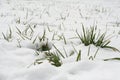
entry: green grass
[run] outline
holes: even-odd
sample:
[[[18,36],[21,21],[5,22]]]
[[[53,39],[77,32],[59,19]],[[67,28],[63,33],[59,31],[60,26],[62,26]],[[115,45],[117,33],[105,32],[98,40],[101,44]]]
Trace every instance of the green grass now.
[[[66,38],[65,37],[63,33],[62,37],[63,36],[64,43],[67,44]]]
[[[20,30],[17,26],[16,28],[17,32],[16,32],[23,40],[28,39],[28,40],[32,40],[34,32],[33,27],[32,29],[31,25],[28,25],[24,30]]]
[[[79,50],[79,52],[77,56],[76,61],[82,60],[81,59],[81,50]]]
[[[115,57],[115,58],[104,59],[104,61],[115,60],[116,60],[120,61],[120,58],[119,57]]]
[[[53,46],[60,55],[62,58],[66,58],[65,57],[61,51],[53,44]]]
[[[99,47],[104,48],[113,49],[111,50],[120,52],[118,49],[109,45],[111,41],[108,39],[106,39],[106,32],[101,34],[99,33],[97,33],[96,29],[97,31],[97,27],[90,27],[89,29],[84,27],[84,25],[82,25],[82,34],[80,35],[76,29],[76,32],[77,34],[82,43],[86,46],[90,45],[91,44],[92,44]]]
[[[34,65],[43,63],[43,60],[48,60],[50,64],[55,66],[58,67],[62,65],[62,62],[59,55],[58,56],[57,52],[52,52],[49,51],[44,53],[45,55],[45,57],[40,59],[36,59],[34,63]],[[37,54],[39,54],[38,52]]]
[[[82,29],[83,33],[80,35],[77,31],[76,29],[76,32],[79,38],[82,42],[82,44],[83,42],[85,46],[87,46],[91,44],[95,44],[95,38],[96,34],[95,31],[96,27],[92,27],[89,29],[86,28],[85,30],[84,25],[82,25]]]
[[[9,42],[12,38],[13,33],[12,32],[11,28],[9,26],[9,29],[5,35],[2,31],[2,35],[5,40]]]
[[[45,53],[47,60],[53,65],[57,67],[61,66],[62,64],[62,63],[58,54],[57,53],[53,53],[49,52],[47,53]]]
[[[50,48],[49,45],[48,40],[47,42],[40,45],[41,47],[38,49],[36,50],[41,51],[47,51],[51,50],[51,46]]]

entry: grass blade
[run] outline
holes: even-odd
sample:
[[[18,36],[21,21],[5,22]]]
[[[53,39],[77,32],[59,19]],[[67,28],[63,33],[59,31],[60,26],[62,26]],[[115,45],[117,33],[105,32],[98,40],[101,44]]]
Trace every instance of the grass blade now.
[[[59,49],[57,49],[57,48],[53,43],[53,46],[62,57],[65,58],[63,54],[62,55],[62,51],[61,53]]]
[[[82,60],[81,59],[81,50],[79,50],[79,53],[78,53],[76,61]]]

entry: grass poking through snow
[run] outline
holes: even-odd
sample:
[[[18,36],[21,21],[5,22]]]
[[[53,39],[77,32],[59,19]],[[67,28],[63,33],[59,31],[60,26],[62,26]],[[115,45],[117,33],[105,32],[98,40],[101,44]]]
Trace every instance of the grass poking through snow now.
[[[76,32],[77,34],[82,43],[86,46],[90,45],[91,44],[92,44],[99,47],[104,48],[113,49],[111,50],[120,52],[118,49],[109,45],[111,41],[108,39],[106,39],[106,33],[102,33],[102,34],[97,33],[96,29],[97,31],[97,27],[90,27],[89,29],[84,27],[83,23],[82,25],[82,32],[84,32],[80,35],[76,29]]]

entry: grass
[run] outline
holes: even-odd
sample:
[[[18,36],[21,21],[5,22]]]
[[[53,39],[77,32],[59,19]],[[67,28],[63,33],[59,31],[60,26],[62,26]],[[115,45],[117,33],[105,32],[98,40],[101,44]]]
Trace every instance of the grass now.
[[[47,41],[49,40],[46,41],[48,42],[43,43],[45,42],[40,42],[42,43],[38,45],[40,45],[40,47],[39,49],[36,50],[41,51],[47,51],[51,50],[52,47],[48,45],[53,45]]]
[[[98,47],[112,49],[113,51],[117,51],[120,52],[118,49],[109,45],[111,41],[108,39],[106,39],[106,32],[101,34],[97,33],[96,29],[97,31],[97,27],[91,27],[88,29],[87,27],[86,30],[83,24],[82,25],[82,34],[80,35],[77,31],[76,29],[76,32],[77,34],[82,43],[86,46],[90,45],[91,44],[95,45],[96,46],[100,46]]]
[[[90,54],[90,46],[89,44],[88,52],[87,56],[91,55]]]
[[[9,26],[9,29],[7,33],[5,35],[2,31],[2,35],[5,40],[9,42],[12,38],[12,34],[13,36],[11,28]]]
[[[83,42],[85,46],[87,46],[91,44],[95,44],[95,38],[96,34],[95,31],[96,27],[92,27],[89,29],[85,29],[83,23],[82,25],[82,29],[83,33],[84,34],[80,35],[79,34],[76,29],[76,32],[79,38],[82,42],[82,44]]]
[[[57,67],[61,66],[62,64],[62,63],[58,54],[57,53],[53,53],[49,52],[47,53],[45,53],[47,60],[53,65]]]
[[[63,33],[62,37],[63,36],[64,43],[67,44],[66,38],[65,37]]]
[[[62,65],[62,62],[59,55],[58,56],[57,52],[49,52],[51,51],[43,53],[45,54],[45,57],[40,59],[36,59],[34,63],[34,65],[43,63],[43,60],[48,60],[50,64],[55,66],[58,67]],[[38,51],[37,54],[39,54]]]
[[[19,28],[16,27],[17,31],[17,33],[24,41],[26,39],[31,40],[33,37],[34,31],[32,27],[30,26],[32,25],[28,25],[22,32]]]
[[[68,57],[75,55],[73,54],[77,53],[77,57],[76,55],[75,60],[77,62],[81,60],[81,52],[82,50],[77,51],[75,47],[75,45],[74,47],[72,43],[72,46],[74,50],[68,55],[67,51],[64,46],[63,48],[64,54],[63,53],[60,49],[59,49],[53,44],[52,43],[53,48],[54,46],[55,52],[50,52],[51,48],[48,47],[49,43],[47,42],[44,44],[38,44],[44,42],[47,38],[46,37],[46,30],[45,28],[41,37],[38,35],[37,35],[34,37],[33,38],[34,30],[35,28],[30,25],[28,25],[24,30],[20,30],[20,29],[16,27],[17,33],[21,38],[22,40],[26,40],[26,39],[31,41],[34,45],[35,44],[37,40],[38,41],[40,42],[37,44],[42,46],[40,48],[35,50],[37,56],[41,54],[42,53],[46,54],[44,55],[46,56],[40,59],[36,59],[34,63],[34,65],[43,63],[42,59],[43,60],[47,60],[51,63],[50,64],[55,66],[58,67],[62,65],[62,61],[61,58],[65,59],[66,58],[70,58]],[[85,28],[83,24],[82,26],[82,34],[79,34],[77,30],[76,31],[77,34],[82,43],[86,46],[89,46],[88,50],[88,54],[87,55],[89,59],[90,60],[94,60],[96,57],[99,50],[99,48],[105,48],[111,49],[115,51],[120,51],[114,47],[108,45],[110,44],[108,43],[112,42],[108,39],[106,39],[106,33],[104,33],[100,34],[100,33],[101,32],[97,33],[97,27],[95,27]],[[55,36],[58,36],[59,39],[57,41],[63,40],[64,41],[64,45],[67,45],[67,41],[66,38],[63,33],[60,35],[56,34],[58,33],[54,31],[52,31],[54,33],[52,37],[52,40],[55,40]],[[10,41],[10,40],[12,37],[12,31],[10,27],[9,30],[7,33],[7,34],[2,33],[3,36],[5,40]],[[91,49],[90,49],[91,47],[90,46],[91,44],[96,45],[94,46],[98,47],[97,49],[94,53],[94,55],[90,55]],[[119,58],[112,58],[108,59],[104,59],[104,61],[115,60],[119,60]],[[20,47],[21,49],[20,39],[16,40],[18,41],[18,47]],[[51,32],[51,30],[52,29],[48,28],[48,31]],[[76,40],[76,37],[75,38]]]
[[[49,64],[50,62],[52,66],[53,65],[57,67],[61,66],[62,65],[62,61],[60,57],[64,58],[64,59],[69,57],[67,54],[67,53],[64,47],[63,48],[65,52],[66,56],[66,57],[61,53],[63,52],[59,52],[61,51],[55,47],[57,46],[53,45],[57,51],[55,52],[49,52],[51,51],[44,52],[45,56],[44,58],[38,59],[35,60],[34,65],[43,63],[42,59],[43,60],[48,60],[49,62]],[[77,55],[76,60],[77,62],[81,60],[81,51],[80,49]],[[35,54],[40,55],[40,52],[38,51],[35,52],[37,53]]]
[[[65,53],[66,57],[68,57],[68,55],[64,47],[63,48],[63,49]]]
[[[40,40],[40,41],[44,41],[46,37],[46,31],[45,28],[42,36]]]
[[[90,55],[90,48],[89,46],[88,52],[89,56],[88,54],[89,60],[94,60],[96,57],[98,53],[99,49],[98,47],[97,49],[94,54],[95,55]]]
[[[37,41],[39,41],[37,44],[38,45],[40,46],[35,49],[38,51],[48,51],[52,48],[50,46],[49,48],[49,43],[47,38],[46,37],[46,30],[45,28],[41,37],[38,35],[37,34],[34,38],[34,28],[32,28],[29,24],[24,30],[20,30],[20,29],[16,27],[17,33],[20,37],[22,40],[27,40],[25,39],[32,41],[30,42],[36,45],[36,40]],[[47,40],[47,42],[44,41]],[[20,44],[20,42],[17,43]],[[20,46],[20,45],[19,44],[19,46]]]
[[[39,23],[36,22],[31,19],[34,18],[35,18],[35,21],[39,16],[41,22],[43,18],[46,17],[46,13],[48,18],[56,18],[58,17],[50,14],[52,13],[48,11],[50,10],[46,8],[49,8],[47,7],[42,10],[41,10],[38,8],[39,13],[34,12],[34,9],[33,11],[29,9],[27,8],[24,9],[26,10],[22,10],[26,12],[25,16],[24,15],[20,17],[16,13],[14,17],[19,17],[14,21],[18,24],[16,25],[20,25],[23,23],[25,28],[26,29],[19,29],[19,27],[16,27],[17,33],[20,37],[18,40],[17,38],[18,46],[19,47],[21,48],[22,46],[20,42],[23,40],[30,40],[35,45],[38,40],[38,45],[41,45],[41,47],[39,49],[35,50],[37,56],[42,54],[42,52],[46,56],[40,59],[36,59],[34,64],[41,64],[42,62],[42,60],[48,60],[52,65],[57,66],[57,67],[62,65],[61,58],[65,59],[71,57],[69,56],[73,56],[76,52],[77,57],[76,55],[74,58],[75,61],[80,61],[82,53],[81,55],[82,50],[76,48],[76,46],[78,47],[78,45],[72,45],[73,49],[69,54],[68,51],[65,46],[64,48],[62,45],[59,46],[63,48],[61,49],[59,49],[59,47],[53,44],[54,45],[52,45],[55,50],[54,52],[50,52],[51,50],[48,46],[49,43],[48,42],[42,45],[39,43],[46,41],[46,31],[53,34],[51,37],[53,42],[56,41],[60,41],[64,42],[64,45],[70,45],[72,44],[66,41],[70,41],[69,40],[65,34],[61,33],[61,32],[66,31],[67,28],[66,25],[70,25],[65,23],[70,19],[71,19],[71,16],[73,12],[68,12],[64,14],[64,10],[63,13],[60,13],[59,20],[58,18],[55,23],[50,23],[52,24],[56,24],[56,22],[59,22],[60,22],[59,25],[56,25],[59,27],[56,28],[49,26],[46,27],[47,22],[41,23],[44,25],[40,25],[41,28],[42,26],[45,27],[44,32],[43,30],[42,36],[36,35],[34,35],[36,29],[42,29],[40,28],[39,28]],[[86,27],[82,24],[82,34],[78,34],[80,33],[76,30],[76,34],[79,36],[77,37],[76,36],[71,38],[73,41],[73,39],[77,39],[79,37],[80,41],[86,46],[89,46],[88,51],[87,57],[88,56],[90,60],[94,60],[98,54],[100,48],[106,48],[111,49],[115,51],[119,51],[117,48],[110,46],[110,39],[107,39],[106,36],[106,31],[105,33],[101,33],[97,32],[97,27],[84,28]],[[3,38],[9,42],[10,42],[13,36],[13,33],[10,27],[9,30],[8,29],[7,33],[2,33]],[[82,10],[84,9],[79,9],[79,16],[82,20],[92,18],[90,17],[92,16],[81,13],[83,12]],[[99,13],[103,13],[107,11],[107,9],[101,7],[97,7],[96,6],[95,11]],[[90,46],[91,44],[95,45],[97,47],[95,52],[92,51],[91,46]],[[110,59],[106,59],[103,61],[116,60],[120,60],[120,58],[108,58]],[[60,31],[60,35],[56,30],[57,29]],[[25,21],[24,22],[22,17],[25,17]],[[77,21],[74,21],[76,24],[80,22]],[[116,26],[120,26],[119,25],[116,21]],[[36,23],[34,24],[32,24],[32,21]],[[91,53],[92,52],[93,52],[93,54],[92,56]],[[30,16],[31,12],[32,11],[32,16],[31,14]],[[120,31],[117,33],[120,34]],[[73,28],[72,31],[74,31]],[[76,11],[78,11],[77,9]],[[38,32],[40,32],[41,30]],[[3,16],[4,18],[4,15]],[[69,17],[70,15],[70,18]]]
[[[116,60],[120,61],[120,58],[119,57],[115,57],[115,58],[104,59],[104,61]]]
[[[66,58],[65,57],[61,51],[53,44],[53,46],[60,55],[62,58]]]
[[[62,61],[61,58],[66,59],[64,58],[69,58],[69,57],[74,55],[76,53],[77,56],[76,56],[74,60],[78,62],[79,61],[81,60],[81,51],[83,51],[79,49],[79,52],[76,48],[76,45],[72,45],[73,49],[69,54],[65,47],[61,46],[64,48],[61,50],[65,51],[63,53],[58,47],[53,44],[52,45],[55,50],[54,52],[50,52],[49,44],[48,42],[44,44],[41,45],[40,43],[44,42],[47,38],[46,37],[46,31],[50,32],[48,33],[53,33],[52,38],[53,43],[55,39],[58,42],[62,40],[63,42],[64,40],[64,45],[69,45],[67,41],[69,41],[68,40],[65,35],[65,34],[62,33],[58,34],[60,32],[55,31],[54,29],[49,27],[50,26],[45,27],[44,32],[43,30],[42,36],[36,35],[34,37],[35,30],[37,23],[35,25],[27,23],[30,21],[27,21],[24,23],[25,29],[21,30],[17,27],[16,26],[17,33],[20,37],[20,39],[17,39],[18,43],[18,47],[22,48],[21,47],[21,43],[20,45],[21,40],[29,40],[34,44],[36,44],[37,40],[39,43],[37,44],[42,46],[35,50],[37,56],[41,54],[42,52],[46,56],[40,59],[36,59],[34,64],[40,64],[44,61],[41,60],[47,60],[53,65],[57,67],[61,66],[62,65]],[[75,39],[79,37],[80,41],[86,46],[89,46],[88,51],[87,57],[88,56],[90,60],[94,60],[95,59],[100,48],[106,48],[111,49],[115,51],[119,51],[118,49],[109,45],[111,41],[109,40],[111,39],[106,39],[106,31],[105,33],[101,33],[97,32],[97,27],[84,28],[86,27],[82,24],[82,34],[78,34],[80,33],[76,30],[76,35],[77,33],[78,37],[73,37],[70,39]],[[64,21],[69,17],[69,13],[65,15],[62,15],[62,12],[60,15],[60,19],[57,20],[62,20],[62,21],[57,28],[58,29],[62,31],[65,31],[66,27],[64,26],[66,25]],[[12,33],[11,27],[7,33],[8,34],[2,33],[4,39],[8,41],[10,41],[12,37]],[[91,44],[95,45],[97,48],[93,55],[89,54],[92,52],[90,46]],[[45,12],[49,17],[49,11],[47,12],[46,10],[48,9],[44,9],[39,15],[41,19]],[[88,19],[89,17],[90,16],[86,17],[83,15],[81,10],[79,10],[79,16],[80,14],[81,18],[85,18]],[[15,22],[18,24],[21,24],[22,22],[22,18],[19,17]],[[26,19],[29,19],[30,15],[27,13],[29,13],[28,8],[26,14]],[[119,58],[113,58],[109,59],[105,59],[105,61],[112,60],[119,60]],[[104,12],[104,9],[96,9],[96,11],[100,12]],[[56,38],[57,36],[57,40]]]
[[[76,61],[82,60],[81,59],[81,50],[79,50],[79,52],[77,56]]]

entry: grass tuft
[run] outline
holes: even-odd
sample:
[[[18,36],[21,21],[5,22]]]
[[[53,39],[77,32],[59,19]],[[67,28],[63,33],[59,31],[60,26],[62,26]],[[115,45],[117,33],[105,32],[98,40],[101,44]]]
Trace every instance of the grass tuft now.
[[[113,51],[117,51],[120,52],[117,48],[110,46],[109,47],[109,43],[112,42],[108,39],[106,39],[106,32],[101,34],[99,33],[97,33],[96,29],[98,28],[96,27],[91,27],[88,29],[87,27],[86,30],[83,24],[82,25],[82,34],[80,35],[77,31],[76,29],[76,32],[77,34],[82,43],[86,46],[90,45],[91,44],[95,45],[96,46],[100,46],[98,47],[112,49]]]
[[[2,31],[3,38],[7,41],[9,42],[12,38],[12,31],[10,27],[9,28],[9,29],[7,33],[5,35]]]
[[[89,29],[86,28],[85,30],[83,23],[82,25],[82,29],[83,33],[84,34],[80,35],[79,34],[76,29],[76,32],[79,38],[82,42],[82,44],[83,42],[85,46],[87,46],[91,44],[95,44],[95,40],[96,32],[95,34],[96,27],[92,27]]]
[[[45,53],[47,60],[53,65],[57,67],[61,66],[62,65],[59,55],[56,53],[57,54],[49,52],[47,53]]]
[[[57,55],[57,51],[56,53],[54,52],[49,52],[51,51],[43,53],[45,54],[45,57],[40,59],[36,59],[34,63],[34,65],[43,63],[43,60],[48,60],[50,64],[51,62],[51,65],[53,65],[57,67],[61,66],[62,64],[61,60],[58,54]]]

